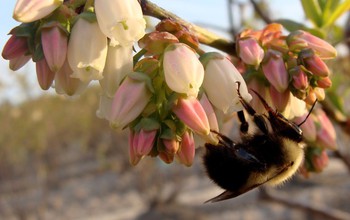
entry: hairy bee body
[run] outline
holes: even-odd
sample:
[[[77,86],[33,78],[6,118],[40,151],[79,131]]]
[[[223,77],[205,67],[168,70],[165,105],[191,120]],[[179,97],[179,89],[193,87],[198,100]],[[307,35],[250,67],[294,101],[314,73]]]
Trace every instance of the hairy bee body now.
[[[302,139],[302,132],[299,126],[288,120],[279,113],[273,110],[259,94],[253,91],[261,101],[267,111],[267,115],[263,115],[257,114],[253,108],[246,102],[242,98],[239,93],[239,85],[238,92],[243,107],[252,118],[252,122],[256,125],[257,129],[253,134],[248,134],[248,129],[249,125],[245,118],[243,111],[237,113],[242,124],[240,129],[243,136],[241,142],[236,142],[218,132],[212,131],[218,135],[219,143],[215,145],[209,143],[205,144],[206,152],[203,158],[203,162],[209,177],[219,186],[226,190],[222,193],[206,202],[215,202],[236,197],[248,191],[264,184],[274,185],[282,183],[291,177],[298,169],[304,158],[304,151],[301,143]]]

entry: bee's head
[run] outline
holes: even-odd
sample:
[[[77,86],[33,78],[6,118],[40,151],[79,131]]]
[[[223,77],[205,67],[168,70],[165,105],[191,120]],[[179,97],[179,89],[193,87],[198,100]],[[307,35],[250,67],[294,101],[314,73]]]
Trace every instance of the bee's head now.
[[[271,124],[272,129],[275,133],[298,143],[302,141],[303,133],[300,127],[296,124],[292,122],[287,119],[281,114],[278,112],[269,112],[269,120]]]
[[[311,113],[317,101],[318,100],[315,101],[310,110],[304,121],[299,124],[295,124],[294,122],[290,121],[283,116],[282,114],[277,111],[273,110],[267,103],[256,91],[252,90],[255,93],[262,103],[264,107],[268,113],[268,119],[271,125],[272,129],[276,134],[289,139],[298,143],[302,141],[303,135],[303,133],[300,127],[307,119]]]

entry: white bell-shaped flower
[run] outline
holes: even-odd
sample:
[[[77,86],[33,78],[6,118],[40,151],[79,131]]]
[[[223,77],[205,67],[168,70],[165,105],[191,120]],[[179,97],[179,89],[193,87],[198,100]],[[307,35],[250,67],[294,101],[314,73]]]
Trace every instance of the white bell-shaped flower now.
[[[223,111],[224,114],[229,114],[243,109],[243,106],[241,105],[237,91],[238,82],[240,82],[240,93],[245,101],[249,102],[253,98],[249,93],[245,82],[243,78],[239,72],[234,66],[227,58],[220,54],[215,52],[205,54],[201,59],[205,68],[205,75],[203,83],[203,87],[211,103],[217,108]]]
[[[163,63],[165,79],[166,83],[169,87],[169,88],[178,93],[188,94],[186,95],[189,96],[197,97],[199,89],[202,84],[204,76],[204,70],[203,66],[199,60],[194,52],[186,45],[182,43],[177,43],[168,46],[165,51],[164,56]]]
[[[117,46],[113,47],[109,46],[108,49],[107,58],[104,70],[103,71],[103,78],[99,81],[102,89],[105,95],[112,98],[113,97],[121,82],[125,77],[128,73],[132,72],[133,66],[132,46]]]
[[[137,0],[95,0],[95,10],[98,23],[102,31],[110,40],[110,46],[122,45],[123,46],[129,45],[143,37],[145,33],[146,23],[143,17],[142,10],[140,5]]]
[[[69,41],[67,55],[68,60],[69,64],[73,71],[72,77],[77,78],[85,82],[88,82],[92,80],[98,80],[102,79],[102,72],[104,68],[106,60],[107,54],[107,40],[106,36],[102,33],[97,23],[98,22],[90,22],[82,18],[79,18],[74,25],[72,29]]]
[[[18,21],[21,22],[27,23],[35,21],[45,17],[51,13],[57,8],[61,5],[63,4],[63,0],[18,0],[15,7],[13,14],[13,18]]]

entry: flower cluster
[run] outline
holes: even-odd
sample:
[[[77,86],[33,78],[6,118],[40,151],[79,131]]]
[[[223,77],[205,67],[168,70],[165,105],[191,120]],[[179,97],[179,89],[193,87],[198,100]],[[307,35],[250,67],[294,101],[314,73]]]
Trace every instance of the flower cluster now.
[[[286,36],[282,34],[282,26],[279,24],[270,24],[260,31],[246,30],[239,34],[237,38],[237,52],[240,59],[242,72],[245,78],[248,82],[248,86],[258,91],[266,100],[270,100],[274,106],[288,118],[292,118],[303,115],[306,112],[305,103],[311,105],[317,100],[322,101],[325,96],[325,89],[330,87],[332,83],[329,77],[330,72],[324,61],[335,57],[337,53],[334,47],[325,41],[307,32],[301,30],[293,32]],[[251,103],[258,109],[264,109],[256,102]]]
[[[216,144],[219,140],[209,130],[219,131],[219,127],[216,112],[220,111],[226,115],[232,115],[232,113],[242,109],[237,93],[237,81],[241,82],[240,92],[245,100],[249,102],[251,98],[242,76],[229,60],[224,55],[217,53],[199,53],[194,49],[198,49],[198,40],[192,33],[183,26],[171,20],[164,20],[157,26],[155,31],[147,34],[139,41],[139,45],[142,50],[134,56],[138,58],[133,73],[128,74],[117,90],[113,99],[101,101],[100,112],[101,116],[109,120],[113,128],[120,129],[130,127],[129,143],[130,161],[135,166],[145,155],[157,156],[166,163],[172,163],[175,157],[183,165],[190,166],[193,162],[195,152],[194,133],[207,141]]]
[[[330,87],[332,83],[329,77],[331,73],[326,64],[325,60],[334,58],[337,53],[334,47],[325,41],[305,31],[295,31],[286,36],[282,34],[282,26],[279,24],[270,24],[260,31],[246,30],[239,34],[236,39],[237,53],[240,59],[237,61],[241,72],[246,80],[249,88],[255,90],[287,118],[292,119],[297,123],[301,123],[305,118],[308,113],[307,106],[314,104],[316,100],[321,101],[325,98],[325,89]],[[308,147],[306,151],[306,159],[304,165],[305,169],[303,173],[307,171],[320,171],[327,163],[320,163],[328,158],[325,149],[335,150],[336,146],[336,135],[332,124],[325,113],[320,109],[316,109],[301,127]],[[263,107],[258,101],[253,99],[252,104],[257,111],[263,111]]]
[[[229,58],[217,52],[204,52],[200,49],[197,37],[186,27],[170,19],[163,19],[152,32],[145,34],[146,25],[139,2],[135,0],[96,0],[92,1],[34,0],[18,0],[13,15],[14,19],[23,23],[11,30],[9,39],[2,52],[2,56],[9,61],[11,70],[18,70],[31,59],[35,62],[38,81],[41,88],[46,90],[53,86],[57,93],[71,96],[81,94],[91,81],[98,80],[101,87],[100,101],[97,116],[109,121],[111,126],[116,129],[129,129],[129,152],[131,164],[136,165],[145,156],[157,156],[166,163],[172,163],[175,157],[181,163],[189,167],[193,162],[195,151],[194,135],[198,135],[207,142],[217,145],[218,139],[212,131],[219,131],[220,122],[216,114],[222,115],[224,119],[230,118],[234,113],[243,109],[237,93],[238,82],[240,82],[240,93],[243,99],[251,104],[260,114],[264,107],[248,93],[248,88],[253,89],[290,119],[301,120],[307,112],[307,106],[318,100],[324,99],[324,89],[331,86],[330,72],[324,60],[334,58],[337,51],[326,42],[304,31],[296,31],[286,36],[282,34],[282,26],[278,24],[271,24],[261,31],[246,30],[238,35],[236,41],[239,72]],[[309,145],[333,149],[335,149],[335,132],[326,115],[317,109],[302,127]],[[324,153],[310,150],[310,155],[314,170],[321,170],[322,166],[317,156],[325,158]],[[137,41],[140,49],[133,57],[133,45]]]
[[[121,80],[127,73],[132,71],[132,44],[144,36],[146,24],[138,0],[106,0],[84,1],[42,0],[17,0],[13,15],[14,19],[23,23],[9,32],[11,36],[4,48],[2,54],[3,58],[10,61],[10,69],[18,70],[31,59],[35,62],[38,81],[41,88],[45,90],[49,89],[53,84],[57,93],[71,96],[81,93],[92,80],[99,80],[103,91],[103,95],[112,98]]]

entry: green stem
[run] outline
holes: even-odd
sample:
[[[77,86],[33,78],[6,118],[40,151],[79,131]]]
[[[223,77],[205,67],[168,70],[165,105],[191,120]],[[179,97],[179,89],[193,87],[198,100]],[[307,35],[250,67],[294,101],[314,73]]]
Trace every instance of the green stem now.
[[[232,55],[236,55],[235,47],[235,43],[229,40],[223,38],[203,28],[193,24],[186,21],[174,14],[166,10],[147,0],[139,0],[144,14],[150,16],[157,18],[161,20],[166,19],[171,19],[175,20],[188,28],[192,31],[197,34],[198,39],[200,43],[207,45],[225,52]]]

